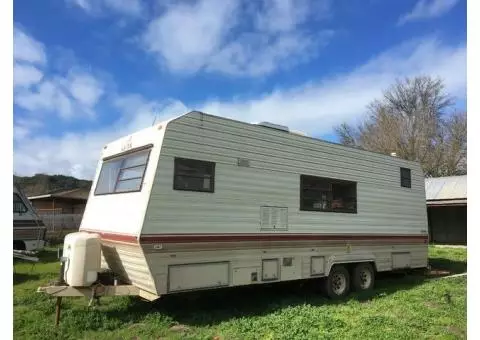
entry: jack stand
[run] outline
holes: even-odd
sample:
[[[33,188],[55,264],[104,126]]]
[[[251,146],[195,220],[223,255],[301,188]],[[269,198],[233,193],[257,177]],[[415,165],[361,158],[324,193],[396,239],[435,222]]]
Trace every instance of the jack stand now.
[[[57,297],[56,304],[56,309],[55,322],[55,326],[58,326],[60,321],[61,307],[62,297]]]

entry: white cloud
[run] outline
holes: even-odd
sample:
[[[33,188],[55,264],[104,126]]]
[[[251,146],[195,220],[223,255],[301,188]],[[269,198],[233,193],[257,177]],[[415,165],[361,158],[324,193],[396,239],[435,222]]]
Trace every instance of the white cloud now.
[[[43,73],[36,67],[32,65],[27,64],[15,63],[13,71],[14,75],[14,87],[29,87],[32,85],[37,84],[41,81],[43,77]]]
[[[153,123],[155,116],[158,116],[158,121],[186,112],[187,108],[180,102],[175,100],[168,100],[163,102],[149,101],[138,95],[132,95],[117,98],[115,105],[122,113],[121,117],[113,124],[94,131],[82,133],[67,133],[60,138],[45,136],[23,136],[23,140],[15,149],[14,156],[15,172],[20,175],[32,175],[36,173],[65,174],[88,179],[92,178],[103,145],[115,139],[149,126]]]
[[[49,80],[46,80],[39,85],[36,90],[32,90],[28,89],[17,91],[14,97],[14,103],[20,107],[26,110],[39,113],[40,111],[54,112],[58,113],[62,118],[68,118],[72,116],[73,112],[73,104],[62,89],[55,83]]]
[[[36,114],[44,112],[58,114],[62,119],[81,118],[85,116],[93,117],[95,107],[104,94],[104,87],[103,83],[90,74],[83,72],[73,71],[65,76],[58,76],[48,77],[34,88],[22,88],[15,90],[14,102],[17,106]]]
[[[208,60],[220,47],[223,40],[235,23],[235,15],[239,4],[234,0],[203,0],[195,3],[180,3],[169,7],[165,13],[150,23],[143,37],[143,41],[148,51],[153,52],[164,61],[168,68],[175,71],[195,72],[206,64]]]
[[[332,36],[333,30],[323,30],[311,33],[302,26],[310,16],[321,17],[329,11],[329,7],[321,4],[327,4],[326,0],[314,2],[310,0],[265,0],[254,2],[242,0],[198,0],[167,5],[161,15],[151,21],[141,39],[146,50],[154,55],[162,65],[174,72],[189,74],[203,70],[245,77],[270,74],[279,68],[285,68],[307,60],[318,52],[319,48]],[[314,9],[318,10],[312,15]]]
[[[60,137],[38,136],[27,135],[15,149],[14,158],[15,170],[20,174],[28,175],[38,172],[71,174],[84,178],[92,178],[101,149],[104,144],[119,137],[151,125],[156,114],[158,121],[196,109],[209,113],[249,122],[268,121],[287,125],[292,129],[303,131],[309,134],[321,135],[332,132],[332,127],[344,121],[354,121],[365,113],[365,106],[372,100],[381,95],[381,91],[390,85],[396,78],[424,74],[442,77],[451,94],[464,97],[466,82],[466,45],[448,46],[433,38],[426,38],[406,43],[388,50],[350,71],[333,77],[305,84],[296,88],[278,90],[253,97],[219,101],[212,100],[188,106],[175,99],[160,102],[148,100],[139,95],[120,95],[114,102],[115,107],[121,112],[121,116],[110,126],[80,133],[67,133]]]
[[[447,46],[434,39],[425,39],[403,44],[379,55],[350,72],[314,83],[309,83],[294,89],[280,90],[254,98],[244,98],[231,101],[213,101],[204,104],[201,108],[204,112],[225,116],[250,122],[266,120],[289,126],[294,129],[304,131],[310,134],[322,135],[332,131],[332,127],[344,121],[353,121],[363,114],[366,106],[370,101],[380,96],[382,91],[393,83],[396,78],[426,74],[443,78],[449,91],[455,95],[464,96],[466,85],[466,46],[462,45],[454,47]]]
[[[398,24],[402,25],[410,21],[413,21],[432,18],[439,17],[450,11],[458,2],[458,0],[419,0],[411,11],[400,17]]]
[[[141,0],[78,0],[66,0],[67,2],[75,5],[79,7],[89,14],[99,13],[103,11],[112,11],[117,13],[134,17],[142,14],[144,10],[144,6]]]
[[[45,64],[47,60],[43,44],[42,44],[31,37],[18,27],[14,27],[14,35],[13,39],[14,49],[14,59],[18,61],[23,61],[32,63]]]
[[[72,96],[81,104],[86,106],[90,108],[96,105],[96,104],[104,92],[103,86],[97,79],[90,75],[85,73],[83,74],[74,74],[70,75],[69,84],[69,90]]]
[[[69,119],[73,117],[93,116],[95,106],[104,94],[104,84],[91,74],[73,64],[65,75],[46,74],[45,69],[47,62],[44,45],[18,28],[14,27],[15,36],[14,69],[14,103],[20,108],[24,109],[32,115],[37,116],[45,112],[59,115],[63,119]],[[19,126],[19,136],[23,128]]]
[[[264,0],[263,4],[264,8],[263,12],[257,12],[255,16],[255,24],[260,30],[270,32],[288,32],[294,30],[298,24],[300,24],[307,19],[310,8],[309,0]]]
[[[17,118],[16,120],[15,118],[13,133],[14,131],[13,137],[15,142],[20,142],[30,136],[35,130],[40,128],[43,126],[42,122],[36,119],[31,119],[33,118],[27,119]]]

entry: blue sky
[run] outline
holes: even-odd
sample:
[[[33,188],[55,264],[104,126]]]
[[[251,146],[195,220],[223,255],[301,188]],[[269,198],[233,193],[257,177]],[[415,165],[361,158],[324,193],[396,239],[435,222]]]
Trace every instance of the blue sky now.
[[[372,0],[185,0],[181,1],[99,0],[14,0],[14,169],[16,174],[57,173],[92,179],[102,146],[112,140],[150,125],[156,115],[158,121],[195,109],[248,122],[271,121],[311,135],[334,141],[333,127],[345,121],[355,123],[364,116],[366,106],[398,77],[426,74],[443,78],[449,93],[457,97],[457,109],[466,109],[466,0],[410,0],[394,1]]]

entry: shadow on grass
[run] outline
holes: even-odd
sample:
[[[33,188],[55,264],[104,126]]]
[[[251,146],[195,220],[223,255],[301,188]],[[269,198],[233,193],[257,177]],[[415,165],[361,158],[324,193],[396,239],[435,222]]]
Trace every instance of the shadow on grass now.
[[[39,275],[34,273],[22,273],[14,272],[13,275],[13,283],[14,285],[23,283],[29,281],[33,280],[37,280],[39,279]]]
[[[306,280],[249,286],[226,288],[168,295],[153,303],[145,302],[135,298],[131,298],[131,302],[126,309],[106,310],[108,317],[119,319],[123,322],[140,322],[148,313],[157,312],[169,317],[181,324],[189,326],[197,326],[214,325],[235,318],[265,315],[289,306],[296,306],[306,304],[315,306],[343,304],[346,300],[329,300],[320,293],[321,279]],[[409,290],[428,280],[429,275],[422,271],[378,273],[374,291],[363,293],[351,293],[347,299],[352,299],[362,302],[367,302],[375,298],[381,298],[402,290]],[[448,270],[451,274],[463,272],[466,267],[466,263],[439,259],[435,259],[432,264],[441,269]]]
[[[432,269],[429,274],[429,276],[444,276],[463,273],[467,271],[467,263],[460,261],[454,261],[443,258],[434,258],[429,260],[429,263]]]
[[[58,253],[58,252],[57,248],[61,248],[59,247],[48,247],[38,253],[38,257],[41,263],[48,263],[59,262]],[[61,250],[60,252],[60,257],[61,255]]]

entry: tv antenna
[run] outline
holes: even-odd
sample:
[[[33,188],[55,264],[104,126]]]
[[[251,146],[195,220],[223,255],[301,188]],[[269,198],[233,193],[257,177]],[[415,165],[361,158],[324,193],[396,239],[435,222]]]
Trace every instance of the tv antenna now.
[[[154,120],[153,118],[152,126],[155,124],[157,117],[156,109],[154,107],[153,110],[152,109],[154,116]]]

